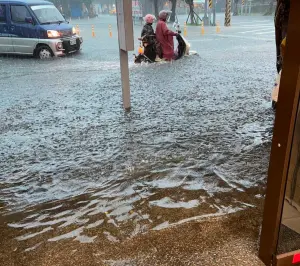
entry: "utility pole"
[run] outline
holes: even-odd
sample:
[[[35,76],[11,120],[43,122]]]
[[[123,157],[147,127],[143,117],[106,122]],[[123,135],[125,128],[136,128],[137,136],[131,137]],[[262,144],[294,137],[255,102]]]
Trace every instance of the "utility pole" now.
[[[251,15],[251,10],[252,4],[252,0],[249,0],[249,15]]]
[[[241,9],[241,15],[245,14],[244,13],[245,1],[246,0],[242,0]]]
[[[225,21],[224,25],[227,27],[231,26],[231,0],[226,0],[226,6]]]
[[[213,0],[214,4],[213,2],[213,26],[216,26],[216,8],[217,0]]]
[[[208,0],[209,8],[209,24],[211,27],[212,23],[211,19],[213,4],[213,0]]]
[[[215,26],[216,26],[216,0],[209,0],[209,19],[210,25]],[[211,15],[213,15],[213,21],[211,21]]]
[[[205,26],[208,26],[209,25],[208,10],[208,0],[205,0],[204,13],[203,22]]]
[[[121,76],[122,86],[122,90],[123,104],[125,111],[129,111],[131,107],[130,100],[130,85],[129,76],[128,55],[128,51],[134,50],[133,26],[132,13],[132,0],[116,0],[116,5],[117,17],[119,44]]]

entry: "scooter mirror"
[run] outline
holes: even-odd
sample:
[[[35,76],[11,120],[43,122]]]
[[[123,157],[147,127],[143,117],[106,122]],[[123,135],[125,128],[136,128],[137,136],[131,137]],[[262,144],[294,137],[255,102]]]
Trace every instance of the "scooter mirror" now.
[[[179,22],[174,22],[173,26],[178,32],[180,30],[180,26]]]
[[[32,17],[26,17],[25,20],[25,22],[29,24],[33,24],[33,20]]]

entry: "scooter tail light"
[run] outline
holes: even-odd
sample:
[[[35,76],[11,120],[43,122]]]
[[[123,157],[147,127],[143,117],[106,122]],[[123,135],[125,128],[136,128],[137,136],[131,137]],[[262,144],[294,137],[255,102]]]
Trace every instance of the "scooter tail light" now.
[[[138,50],[139,55],[140,54],[144,54],[144,50],[143,47],[140,46]]]

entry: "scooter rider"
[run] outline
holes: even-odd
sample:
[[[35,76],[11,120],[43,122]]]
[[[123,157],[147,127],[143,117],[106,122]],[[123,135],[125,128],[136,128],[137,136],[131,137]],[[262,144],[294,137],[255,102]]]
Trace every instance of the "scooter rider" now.
[[[168,61],[173,60],[175,56],[174,51],[174,42],[173,37],[178,35],[179,34],[174,32],[170,30],[169,30],[166,23],[169,17],[169,15],[173,12],[165,10],[162,10],[159,14],[159,20],[156,27],[156,38],[158,42],[159,42],[162,49],[162,53],[163,59],[167,60]]]

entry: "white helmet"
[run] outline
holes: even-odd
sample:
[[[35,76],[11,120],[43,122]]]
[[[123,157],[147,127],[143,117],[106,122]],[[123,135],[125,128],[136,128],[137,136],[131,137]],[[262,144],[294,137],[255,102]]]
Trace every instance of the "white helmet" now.
[[[169,17],[172,13],[172,11],[167,10],[163,10],[159,12],[159,19],[166,20],[164,21],[168,20]]]

